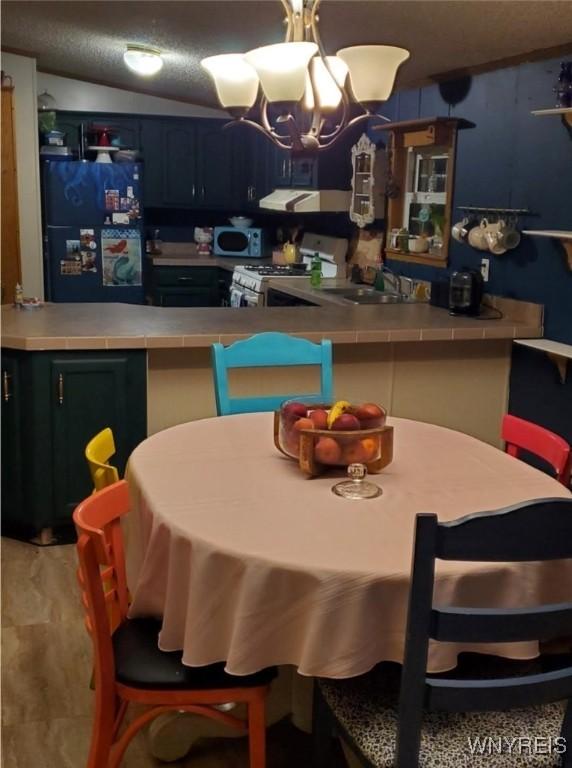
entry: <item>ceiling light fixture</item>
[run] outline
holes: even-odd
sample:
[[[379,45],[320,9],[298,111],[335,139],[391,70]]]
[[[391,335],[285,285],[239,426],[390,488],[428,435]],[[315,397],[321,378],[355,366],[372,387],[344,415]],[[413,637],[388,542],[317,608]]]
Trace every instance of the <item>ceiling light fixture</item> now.
[[[128,68],[140,75],[145,76],[152,76],[159,72],[163,65],[163,60],[160,51],[156,49],[138,45],[128,45],[123,55],[124,61]]]
[[[330,146],[348,127],[368,118],[388,119],[374,113],[391,94],[398,68],[410,55],[406,49],[387,45],[362,45],[341,49],[336,56],[327,56],[318,33],[318,8],[321,0],[281,0],[286,12],[286,38],[284,43],[257,48],[244,54],[223,54],[203,59],[201,63],[213,78],[219,102],[235,119],[228,125],[247,124],[264,133],[279,147],[298,153],[315,152]],[[352,97],[365,111],[356,117],[350,119],[350,104]],[[248,114],[257,102],[260,85],[262,91],[257,119]]]

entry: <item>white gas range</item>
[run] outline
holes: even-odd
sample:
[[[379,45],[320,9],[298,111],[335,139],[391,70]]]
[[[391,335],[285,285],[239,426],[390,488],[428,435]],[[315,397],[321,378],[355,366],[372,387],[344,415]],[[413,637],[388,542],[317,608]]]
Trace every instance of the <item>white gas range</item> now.
[[[280,278],[308,278],[310,274],[310,263],[315,253],[319,253],[322,263],[322,274],[324,278],[335,277],[344,270],[348,243],[346,239],[330,237],[307,233],[303,237],[300,252],[303,261],[299,269],[288,265],[260,264],[237,265],[234,269],[230,291],[230,307],[262,307],[266,305],[266,296],[269,280]]]

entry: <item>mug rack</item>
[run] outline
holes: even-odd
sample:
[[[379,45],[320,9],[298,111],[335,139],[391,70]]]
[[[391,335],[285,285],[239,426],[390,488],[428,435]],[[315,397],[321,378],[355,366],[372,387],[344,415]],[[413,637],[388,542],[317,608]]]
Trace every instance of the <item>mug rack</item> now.
[[[474,213],[485,214],[509,214],[513,216],[531,216],[532,212],[528,209],[503,207],[487,207],[467,206],[457,205],[458,210]]]

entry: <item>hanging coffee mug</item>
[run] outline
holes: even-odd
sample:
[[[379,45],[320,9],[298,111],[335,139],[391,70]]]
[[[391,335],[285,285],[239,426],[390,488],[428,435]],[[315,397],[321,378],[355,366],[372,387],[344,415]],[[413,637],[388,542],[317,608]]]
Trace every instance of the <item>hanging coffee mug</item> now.
[[[469,232],[469,226],[470,221],[468,217],[464,217],[462,221],[458,222],[453,225],[451,234],[453,238],[459,242],[465,242],[468,236]]]
[[[521,236],[516,227],[516,223],[515,219],[511,219],[507,224],[502,219],[499,223],[498,244],[508,250],[516,248],[520,244]]]
[[[486,229],[488,225],[488,220],[484,217],[478,226],[473,227],[469,232],[468,237],[468,241],[471,246],[479,250],[488,250],[489,248],[486,236]]]
[[[502,244],[500,240],[500,235],[501,229],[504,225],[504,221],[500,220],[500,221],[488,224],[485,229],[485,239],[489,251],[495,255],[503,255],[507,249]]]

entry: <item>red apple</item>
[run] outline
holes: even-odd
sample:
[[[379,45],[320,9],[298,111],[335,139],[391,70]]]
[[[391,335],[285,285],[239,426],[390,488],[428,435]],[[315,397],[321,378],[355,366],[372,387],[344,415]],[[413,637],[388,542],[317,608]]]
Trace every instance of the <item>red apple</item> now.
[[[299,418],[307,416],[307,407],[303,403],[297,402],[287,402],[282,406],[281,411],[283,417],[289,420],[293,421]]]
[[[384,426],[386,419],[386,410],[374,403],[365,403],[353,409],[353,413],[358,419],[362,428],[367,429]]]
[[[336,430],[351,431],[360,429],[360,423],[358,419],[353,415],[348,413],[344,413],[335,420],[332,425],[331,429]]]
[[[315,429],[327,429],[327,425],[328,415],[327,411],[320,409],[316,409],[310,413],[309,417],[312,421]]]

